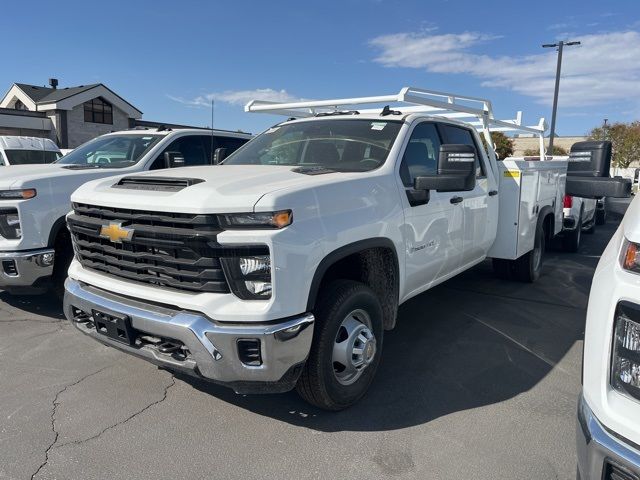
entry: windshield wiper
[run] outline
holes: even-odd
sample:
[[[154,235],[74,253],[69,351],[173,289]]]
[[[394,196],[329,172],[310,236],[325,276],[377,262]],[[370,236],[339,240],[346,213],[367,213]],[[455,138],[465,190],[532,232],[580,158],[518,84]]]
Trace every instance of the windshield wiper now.
[[[319,117],[329,116],[346,115],[359,115],[360,113],[359,111],[355,110],[351,110],[347,111],[340,111],[324,112],[318,113],[314,116]]]

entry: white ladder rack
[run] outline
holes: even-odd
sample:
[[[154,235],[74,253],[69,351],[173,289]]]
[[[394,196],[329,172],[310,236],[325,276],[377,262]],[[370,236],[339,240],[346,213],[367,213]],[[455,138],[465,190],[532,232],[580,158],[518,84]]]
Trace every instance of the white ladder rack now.
[[[338,111],[340,107],[354,107],[370,104],[387,104],[391,110],[399,110],[402,114],[417,113],[424,113],[430,116],[460,120],[471,125],[483,134],[487,143],[493,147],[489,131],[529,133],[538,136],[540,147],[540,158],[544,160],[544,133],[546,129],[544,118],[540,119],[537,125],[531,126],[522,125],[522,111],[517,112],[516,118],[511,120],[499,120],[494,117],[491,101],[485,99],[412,87],[404,87],[397,94],[376,96],[321,100],[310,100],[282,103],[258,100],[251,101],[245,107],[246,112],[266,113],[298,118],[312,117],[322,113]],[[362,114],[380,113],[382,109],[357,109]],[[495,162],[495,152],[490,147],[490,154]]]

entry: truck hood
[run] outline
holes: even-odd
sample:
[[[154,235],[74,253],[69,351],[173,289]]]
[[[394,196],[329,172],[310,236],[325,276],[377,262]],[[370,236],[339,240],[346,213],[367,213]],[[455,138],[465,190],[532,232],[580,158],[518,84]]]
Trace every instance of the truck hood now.
[[[221,165],[217,166],[191,167],[114,177],[98,180],[85,184],[72,195],[72,201],[121,208],[131,208],[144,210],[191,213],[221,213],[253,211],[255,204],[265,195],[278,190],[302,189],[336,181],[337,177],[345,180],[354,175],[362,175],[353,173],[326,173],[311,175],[294,171],[296,167],[264,165]],[[124,177],[144,178],[155,177],[178,180],[193,179],[193,184],[175,191],[151,190],[131,185],[126,188],[115,186]]]
[[[73,179],[80,182],[84,179],[89,180],[99,176],[103,177],[109,174],[114,175],[118,173],[118,169],[73,169],[65,168],[68,166],[57,164],[46,164],[44,165],[19,165],[2,167],[0,178],[0,188],[22,188],[37,187],[37,183],[43,180],[50,181],[62,177]]]

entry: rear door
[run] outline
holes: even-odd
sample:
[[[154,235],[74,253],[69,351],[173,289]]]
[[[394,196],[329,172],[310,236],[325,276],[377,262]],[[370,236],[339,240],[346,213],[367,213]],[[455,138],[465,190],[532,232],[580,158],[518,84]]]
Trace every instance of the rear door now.
[[[474,133],[470,128],[444,123],[440,124],[441,134],[446,143],[453,144],[464,144],[472,146],[476,152],[476,186],[472,191],[460,192],[459,196],[463,198],[461,205],[464,211],[463,251],[461,265],[465,266],[482,260],[486,255],[493,242],[497,226],[497,198],[497,189],[492,185],[490,189],[487,173],[488,166],[484,161],[482,146],[477,144]],[[489,213],[491,203],[496,212]]]
[[[404,201],[405,223],[402,231],[406,250],[406,298],[421,292],[439,280],[448,276],[460,267],[463,242],[463,212],[461,204],[451,203],[451,199],[458,194],[431,191],[428,201],[415,201],[413,182],[417,176],[432,175],[437,173],[437,157],[442,140],[435,122],[419,122],[413,129],[403,154],[398,173],[400,182],[405,191]]]

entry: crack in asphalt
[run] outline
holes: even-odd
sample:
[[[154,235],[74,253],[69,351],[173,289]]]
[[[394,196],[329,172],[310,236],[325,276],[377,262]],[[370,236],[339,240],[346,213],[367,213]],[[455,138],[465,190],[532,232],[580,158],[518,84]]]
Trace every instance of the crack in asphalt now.
[[[31,480],[33,480],[40,471],[45,467],[49,460],[49,453],[57,441],[59,434],[55,427],[55,417],[57,409],[59,405],[58,398],[63,393],[69,388],[79,384],[86,379],[99,373],[113,366],[109,365],[82,377],[78,380],[65,386],[56,393],[52,403],[52,409],[50,418],[51,420],[51,429],[54,435],[54,439],[46,449],[45,452],[45,460],[31,476]]]
[[[142,409],[134,413],[125,419],[107,427],[98,433],[85,439],[77,440],[59,444],[55,446],[56,449],[71,445],[79,445],[94,439],[98,438],[108,431],[117,427],[125,424],[134,418],[140,415],[152,407],[161,403],[167,399],[168,391],[176,384],[175,377],[171,374],[171,382],[165,386],[162,398],[149,404]]]

